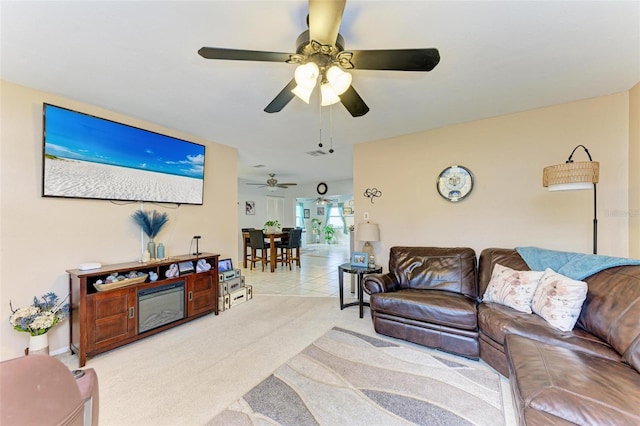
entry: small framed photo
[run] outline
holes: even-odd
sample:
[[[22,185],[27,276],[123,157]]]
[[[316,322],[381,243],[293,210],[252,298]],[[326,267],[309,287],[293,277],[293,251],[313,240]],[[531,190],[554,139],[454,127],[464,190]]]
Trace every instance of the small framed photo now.
[[[246,215],[255,215],[255,201],[246,201],[245,204],[245,211]]]
[[[365,268],[368,267],[368,253],[364,252],[354,252],[352,253],[351,262],[351,266],[356,267],[361,267]]]
[[[353,208],[351,207],[344,207],[343,210],[344,214],[347,215],[353,215]]]
[[[310,209],[304,209],[304,219],[309,219],[310,217]]]
[[[325,212],[325,208],[322,206],[318,207],[317,208],[317,215],[320,216],[324,216]]]

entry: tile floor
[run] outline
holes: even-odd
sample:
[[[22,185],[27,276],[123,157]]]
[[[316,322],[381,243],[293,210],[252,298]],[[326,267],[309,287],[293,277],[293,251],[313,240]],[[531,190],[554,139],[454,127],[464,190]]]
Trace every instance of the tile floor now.
[[[263,273],[259,262],[252,271],[249,267],[241,269],[247,285],[253,285],[253,294],[270,294],[325,297],[330,296],[339,297],[338,266],[349,261],[349,244],[335,244],[329,245],[322,243],[319,244],[307,244],[302,250],[300,267],[293,265],[291,272],[286,265],[278,265],[275,272],[270,273],[267,265]],[[345,301],[355,299],[355,295],[351,293],[351,274],[344,274],[344,291]]]

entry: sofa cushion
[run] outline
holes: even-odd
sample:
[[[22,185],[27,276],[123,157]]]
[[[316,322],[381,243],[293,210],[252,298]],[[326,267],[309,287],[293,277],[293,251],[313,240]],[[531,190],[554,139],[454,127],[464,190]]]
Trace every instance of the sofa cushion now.
[[[640,371],[640,344],[638,340],[640,333],[640,267],[634,266],[623,266],[605,270],[585,279],[590,288],[579,319],[577,325],[594,334],[608,343],[624,356],[624,359]]]
[[[552,326],[562,331],[571,331],[577,320],[587,293],[587,284],[582,281],[577,281],[559,274],[548,268],[547,268],[541,278],[532,300],[532,311],[543,318]]]
[[[426,290],[405,289],[394,292],[373,294],[370,299],[371,309],[377,312],[439,325],[467,330],[477,330],[477,313],[475,300],[469,298],[459,294],[436,290]]]
[[[566,332],[550,327],[548,323],[538,315],[523,313],[499,304],[482,302],[478,307],[478,325],[481,333],[500,345],[504,345],[507,334],[516,334],[551,344],[560,346],[617,361],[621,360],[620,354],[603,341],[589,333],[576,327],[571,331]]]
[[[531,302],[541,277],[545,273],[541,271],[517,271],[508,267],[499,264],[495,264],[491,278],[487,288],[483,296],[483,301],[499,303],[503,305],[508,306],[520,312],[531,313]]]
[[[489,248],[482,250],[478,264],[478,288],[479,294],[484,294],[490,280],[495,264],[499,264],[520,271],[526,271],[530,270],[526,263],[518,253],[514,249],[494,248]]]
[[[510,383],[518,411],[526,417],[528,412],[541,412],[577,424],[589,425],[604,424],[640,424],[640,375],[626,364],[526,338],[515,335],[507,335],[506,342],[510,374]],[[523,424],[534,424],[525,417]]]
[[[478,297],[476,277],[476,260],[475,251],[470,248],[411,247],[397,247],[390,248],[389,269],[401,289],[430,289],[462,294],[474,298]]]

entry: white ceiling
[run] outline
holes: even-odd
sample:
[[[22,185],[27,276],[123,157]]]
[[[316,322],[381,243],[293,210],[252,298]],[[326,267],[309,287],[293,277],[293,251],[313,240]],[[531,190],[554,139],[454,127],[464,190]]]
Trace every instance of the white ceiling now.
[[[335,153],[313,158],[306,153],[318,149],[320,122],[318,102],[308,106],[295,97],[280,113],[268,114],[262,110],[291,79],[295,66],[283,63],[205,60],[196,53],[203,46],[295,53],[295,40],[306,28],[307,1],[2,1],[1,5],[1,79],[57,94],[237,148],[239,152],[238,177],[264,182],[272,171],[281,182],[311,182],[352,178],[352,148],[354,144],[495,116],[628,90],[640,81],[640,1],[366,1],[348,0],[340,32],[346,41],[346,49],[386,49],[436,47],[440,50],[441,63],[429,73],[353,70],[353,85],[371,109],[367,115],[353,119],[341,105],[323,109],[322,139],[327,152],[332,126]]]

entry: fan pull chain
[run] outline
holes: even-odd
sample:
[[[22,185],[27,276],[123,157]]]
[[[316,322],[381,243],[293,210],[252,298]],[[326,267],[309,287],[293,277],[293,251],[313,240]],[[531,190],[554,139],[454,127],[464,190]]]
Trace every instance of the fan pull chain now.
[[[333,109],[333,105],[331,105],[329,106],[330,110],[330,146],[329,153],[333,153],[334,152],[333,145],[333,112],[332,114]]]
[[[322,113],[321,98],[319,101],[319,134],[320,138],[318,146],[321,148],[323,147],[322,140]]]

